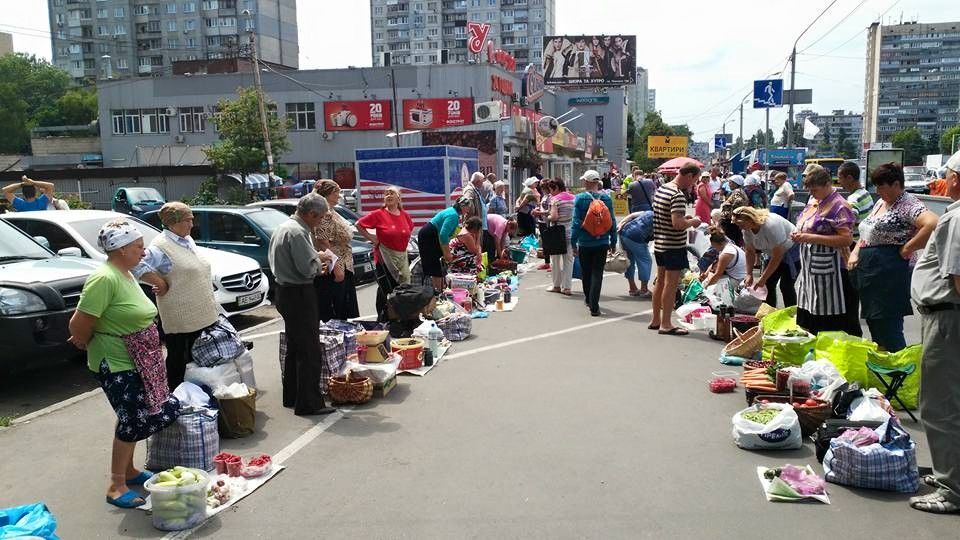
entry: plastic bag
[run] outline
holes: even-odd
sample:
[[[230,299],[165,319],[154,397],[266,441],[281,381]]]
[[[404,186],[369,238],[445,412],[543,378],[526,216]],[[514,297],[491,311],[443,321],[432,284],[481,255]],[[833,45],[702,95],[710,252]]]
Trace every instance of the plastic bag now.
[[[800,329],[796,322],[796,318],[797,310],[796,306],[790,307],[774,311],[761,318],[760,324],[764,333],[768,333],[785,332],[791,330],[796,330]]]
[[[535,236],[531,234],[523,238],[520,243],[520,248],[528,252],[532,250],[535,251],[539,248],[539,242]]]
[[[884,422],[888,420],[891,416],[884,406],[885,398],[875,389],[869,389],[863,393],[864,395],[853,400],[850,407],[848,419],[852,421],[871,421]]]
[[[799,369],[799,373],[803,376],[810,379],[814,388],[820,388],[829,387],[839,380],[845,380],[833,364],[826,360],[806,361]]]
[[[815,348],[816,357],[829,360],[837,369],[840,374],[848,381],[860,383],[864,387],[870,387],[866,365],[869,352],[877,350],[877,345],[871,341],[853,336],[842,332],[820,332],[817,337]]]
[[[704,292],[704,288],[702,284],[699,279],[694,279],[687,287],[684,292],[683,301],[684,304],[694,301]]]
[[[916,344],[907,347],[895,353],[890,353],[872,350],[867,352],[867,357],[870,361],[885,367],[892,368],[916,365],[915,371],[906,377],[897,394],[905,406],[912,409],[918,407],[918,398],[920,383],[920,365],[922,357],[922,345]],[[883,386],[875,375],[868,370],[866,386],[879,388]],[[899,405],[895,400],[894,405]]]
[[[692,319],[702,313],[713,313],[709,307],[705,307],[697,302],[689,302],[677,308],[675,312],[677,319],[687,324],[692,324]]]
[[[253,357],[249,350],[245,350],[243,353],[232,361],[238,371],[241,382],[251,389],[255,389],[257,385],[254,372]]]
[[[804,338],[796,338],[789,340],[782,340],[765,334],[763,339],[762,354],[762,358],[765,362],[771,360],[785,364],[798,366],[803,364],[806,356],[810,350],[814,348],[816,341],[814,337]]]
[[[776,403],[770,403],[765,405],[757,404],[735,414],[732,419],[733,427],[732,435],[738,447],[745,449],[762,449],[766,450],[785,449],[799,449],[802,445],[802,436],[798,416],[791,405]],[[779,413],[766,424],[761,424],[744,418],[742,414],[762,409],[779,409]]]
[[[749,287],[738,287],[733,304],[736,312],[752,315],[756,313],[763,302],[763,298],[758,298]]]
[[[186,365],[184,380],[200,386],[206,385],[210,388],[215,388],[219,386],[228,386],[235,383],[243,382],[236,364],[232,362],[230,362],[210,367],[200,367],[191,362]]]
[[[0,539],[7,539],[28,537],[49,540],[60,540],[55,531],[57,524],[56,519],[42,502],[4,509],[0,509]]]

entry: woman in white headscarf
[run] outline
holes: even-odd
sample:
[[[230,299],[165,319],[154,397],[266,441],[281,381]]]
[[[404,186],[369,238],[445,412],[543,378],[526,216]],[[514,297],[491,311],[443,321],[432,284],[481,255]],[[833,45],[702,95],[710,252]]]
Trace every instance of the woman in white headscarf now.
[[[89,276],[83,288],[78,306],[69,323],[70,343],[87,352],[88,368],[94,373],[117,416],[111,459],[111,479],[106,495],[106,503],[123,508],[133,508],[145,504],[145,499],[128,487],[141,485],[152,476],[150,472],[137,470],[133,464],[135,444],[174,423],[180,403],[169,393],[159,333],[154,321],[158,312],[131,273],[144,255],[142,233],[124,219],[105,224],[99,233],[98,244],[107,253],[107,261]]]
[[[517,213],[518,233],[521,237],[530,235],[534,233],[536,229],[536,221],[533,215],[533,211],[539,203],[540,199],[540,194],[537,188],[541,180],[536,177],[529,177],[523,182],[524,188],[521,192],[515,204],[515,208]]]
[[[733,211],[744,206],[751,206],[749,198],[743,188],[745,181],[744,177],[740,175],[733,175],[728,180],[730,193],[721,205],[721,214],[720,225],[724,233],[739,247],[743,247],[743,234],[739,227],[733,222]]]

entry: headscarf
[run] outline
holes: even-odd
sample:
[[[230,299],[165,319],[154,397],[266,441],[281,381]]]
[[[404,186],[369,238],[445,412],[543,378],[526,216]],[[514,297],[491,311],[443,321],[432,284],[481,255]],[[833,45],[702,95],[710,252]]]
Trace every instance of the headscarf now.
[[[760,182],[759,178],[756,174],[752,174],[744,179],[743,185],[748,186],[757,186]]]
[[[189,206],[181,202],[175,201],[166,203],[159,209],[159,217],[164,227],[169,229],[170,225],[175,225],[183,221],[193,215]]]
[[[126,246],[143,237],[142,233],[135,227],[126,220],[121,219],[107,223],[100,230],[98,236],[98,245],[107,253],[111,252]]]
[[[951,170],[956,172],[960,172],[960,150],[951,156],[945,165],[945,167]]]
[[[735,184],[742,187],[744,185],[745,181],[742,175],[732,175],[727,179],[729,183]]]

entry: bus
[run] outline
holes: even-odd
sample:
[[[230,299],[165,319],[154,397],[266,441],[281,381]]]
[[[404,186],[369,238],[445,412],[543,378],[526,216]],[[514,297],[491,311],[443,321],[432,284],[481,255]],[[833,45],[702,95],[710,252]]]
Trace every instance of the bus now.
[[[845,159],[837,157],[832,157],[830,158],[811,158],[805,160],[805,165],[816,164],[823,166],[830,174],[832,179],[835,181],[837,180],[837,175],[840,165],[846,161]]]

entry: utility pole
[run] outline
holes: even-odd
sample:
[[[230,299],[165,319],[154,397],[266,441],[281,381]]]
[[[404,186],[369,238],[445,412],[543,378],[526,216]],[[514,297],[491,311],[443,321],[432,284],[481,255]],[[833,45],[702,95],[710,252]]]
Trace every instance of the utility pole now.
[[[795,42],[790,59],[791,66],[790,87],[790,98],[787,127],[788,128],[786,142],[786,148],[792,148],[793,144],[794,120],[794,94],[796,58],[796,42]],[[799,42],[799,36],[797,40]]]
[[[252,25],[250,31],[251,53],[251,58],[253,63],[255,83],[258,99],[259,113],[264,139],[264,149],[266,154],[268,174],[268,180],[272,182],[272,177],[274,170],[274,158],[271,146],[265,106],[265,100],[262,85],[260,69],[259,48]]]
[[[743,102],[742,100],[740,105],[739,128],[739,135],[740,145],[739,149],[741,153],[744,149],[743,128],[743,118],[744,114],[743,107]]]
[[[392,66],[392,61],[391,66],[390,76],[393,100],[391,107],[391,113],[394,126],[394,131],[397,135],[395,139],[397,149],[401,146],[400,141],[400,137],[401,128],[397,116],[398,112],[397,110],[399,101],[398,100],[396,83],[395,78],[395,70]]]
[[[770,136],[769,120],[770,116],[770,107],[765,108],[766,116],[766,125],[764,135],[764,144],[765,148],[764,159],[764,163],[765,175],[769,175],[769,168]]]

